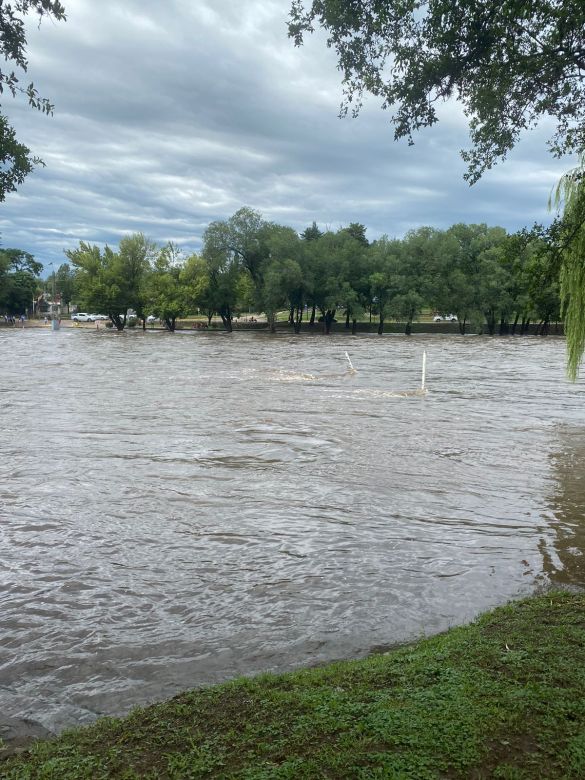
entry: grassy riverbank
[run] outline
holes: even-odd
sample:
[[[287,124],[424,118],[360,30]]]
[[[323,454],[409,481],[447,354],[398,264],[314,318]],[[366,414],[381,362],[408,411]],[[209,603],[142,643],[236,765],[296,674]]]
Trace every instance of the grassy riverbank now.
[[[554,592],[497,609],[468,626],[362,661],[346,662],[289,674],[242,679],[209,689],[184,694],[164,703],[136,711],[126,719],[105,719],[88,728],[65,734],[53,742],[37,743],[30,752],[0,763],[0,778],[51,780],[117,778],[245,778],[249,780],[324,778],[401,779],[450,778],[585,778],[585,595]]]

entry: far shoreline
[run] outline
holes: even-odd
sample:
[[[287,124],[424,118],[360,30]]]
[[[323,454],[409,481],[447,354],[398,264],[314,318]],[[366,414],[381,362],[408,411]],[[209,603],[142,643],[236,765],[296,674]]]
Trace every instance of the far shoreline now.
[[[510,326],[503,333],[498,330],[492,334],[467,326],[464,335],[460,331],[457,322],[413,322],[410,326],[410,334],[405,333],[407,322],[392,322],[384,323],[383,334],[378,334],[378,323],[358,322],[354,334],[351,327],[347,328],[344,322],[335,322],[330,325],[330,333],[326,334],[323,323],[303,324],[299,332],[295,333],[293,326],[284,321],[276,323],[276,332],[271,334],[268,323],[264,321],[250,323],[233,321],[232,331],[228,331],[221,322],[212,322],[211,326],[196,325],[189,321],[180,320],[174,332],[196,334],[262,333],[271,335],[310,336],[343,335],[348,336],[373,335],[447,335],[464,337],[471,335],[477,336],[496,337],[551,336],[564,337],[563,323],[550,323],[547,329],[543,329],[541,322],[531,324],[521,333],[518,326],[514,332]],[[62,319],[59,328],[82,331],[143,332],[172,333],[168,329],[158,324],[154,326],[149,324],[143,329],[141,323],[125,327],[123,331],[116,331],[115,327],[107,326],[105,322],[93,323],[79,323],[66,319]],[[7,330],[40,329],[51,330],[51,323],[40,320],[25,320],[24,325],[19,322],[13,325],[0,321],[0,327]]]

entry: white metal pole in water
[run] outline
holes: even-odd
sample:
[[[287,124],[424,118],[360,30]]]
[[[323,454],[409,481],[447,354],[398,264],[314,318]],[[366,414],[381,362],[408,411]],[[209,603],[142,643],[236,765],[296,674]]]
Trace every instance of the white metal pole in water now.
[[[422,369],[422,373],[421,390],[425,391],[426,371],[426,351],[423,351]]]
[[[347,351],[346,350],[345,355],[348,361],[350,369],[353,370],[354,370],[354,368],[350,358]]]

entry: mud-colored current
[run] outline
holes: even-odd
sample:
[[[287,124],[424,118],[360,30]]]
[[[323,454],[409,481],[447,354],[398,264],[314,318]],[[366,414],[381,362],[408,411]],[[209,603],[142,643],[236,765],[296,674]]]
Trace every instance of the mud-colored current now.
[[[558,339],[454,337],[271,337],[267,334],[191,334],[86,332],[0,329],[0,713],[15,718],[31,718],[52,731],[166,697],[188,688],[262,670],[281,670],[351,656],[444,629],[548,582],[585,584],[585,385],[564,380],[564,343]],[[422,352],[427,350],[427,396],[407,395],[419,386]],[[348,372],[347,349],[357,373]]]

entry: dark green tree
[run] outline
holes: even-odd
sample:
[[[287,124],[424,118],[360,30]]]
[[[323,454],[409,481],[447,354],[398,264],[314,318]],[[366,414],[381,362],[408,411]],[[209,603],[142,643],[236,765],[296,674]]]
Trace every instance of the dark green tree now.
[[[304,303],[304,295],[305,289],[301,265],[296,261],[290,258],[284,258],[270,263],[264,276],[263,289],[263,298],[269,322],[275,322],[270,316],[280,309],[286,307],[289,311],[289,322],[293,325],[295,333],[300,333]]]
[[[146,276],[150,270],[150,263],[156,250],[155,245],[139,233],[122,238],[117,254],[107,245],[102,253],[97,246],[81,242],[77,249],[65,251],[66,255],[76,269],[75,281],[78,295],[84,306],[91,310],[106,312],[117,330],[122,330],[126,327],[128,310],[133,309],[144,319],[144,293]]]
[[[204,233],[204,253],[208,256],[215,256],[224,255],[226,262],[239,264],[248,271],[256,285],[261,283],[262,267],[269,255],[269,251],[263,240],[263,229],[267,223],[263,219],[259,212],[247,207],[242,207],[226,221],[217,221],[210,224]]]
[[[187,258],[180,274],[180,282],[183,288],[186,301],[186,307],[189,312],[193,312],[197,309],[203,310],[208,318],[209,325],[215,312],[216,301],[214,297],[211,282],[209,265],[203,257],[193,254]]]
[[[389,316],[398,318],[401,308],[400,296],[404,291],[404,280],[403,276],[404,268],[401,258],[401,245],[399,241],[390,239],[385,235],[373,243],[371,250],[372,264],[369,280],[372,301],[379,316],[378,334],[382,335],[384,331],[384,323]]]
[[[229,221],[211,223],[204,234],[203,258],[206,264],[208,284],[205,291],[205,307],[208,311],[209,322],[214,312],[219,313],[224,327],[228,332],[232,332],[232,322],[238,295],[237,291],[239,277],[243,267],[247,270],[246,259],[254,268],[256,257],[254,243],[255,228],[248,223],[234,225]]]
[[[313,221],[312,225],[304,230],[301,234],[301,238],[306,241],[310,241],[315,240],[319,238],[323,235],[323,231],[318,228],[317,223]]]
[[[285,306],[289,312],[289,322],[299,331],[306,288],[302,276],[302,261],[304,245],[292,228],[271,223],[264,223],[260,230],[260,240],[266,251],[266,258],[260,269],[260,277],[257,281],[257,309],[265,312],[270,329],[274,333],[277,312]]]
[[[441,267],[441,257],[438,251],[438,243],[441,233],[433,228],[425,226],[408,232],[400,245],[400,255],[403,268],[403,277],[399,294],[395,301],[395,315],[405,322],[405,335],[410,335],[413,321],[418,318],[424,304],[428,305],[437,300],[439,289],[444,282],[444,267]]]
[[[55,276],[55,284],[56,292],[60,295],[61,303],[62,305],[66,305],[69,312],[69,305],[73,299],[75,288],[75,276],[69,264],[65,263],[59,266]]]
[[[142,286],[142,304],[144,309],[154,314],[162,320],[169,331],[174,333],[176,325],[177,317],[186,315],[188,304],[188,297],[186,285],[182,283],[181,276],[183,265],[180,259],[180,254],[172,244],[167,244],[154,259],[149,273],[144,274]]]
[[[0,312],[11,315],[24,314],[32,305],[39,282],[38,278],[43,266],[29,253],[19,249],[8,248],[0,250]]]
[[[226,221],[212,222],[205,231],[203,255],[209,265],[211,288],[218,295],[215,308],[219,313],[227,330],[232,331],[233,308],[237,298],[236,290],[240,273],[243,269],[249,274],[254,286],[256,302],[261,303],[262,296],[263,276],[270,258],[270,250],[266,242],[268,224],[259,212],[247,207],[242,207]]]
[[[359,223],[350,223],[347,227],[340,229],[344,232],[348,234],[362,245],[367,247],[369,245],[369,241],[366,237],[366,232],[367,228],[363,224]]]
[[[144,329],[146,316],[144,290],[144,284],[154,262],[159,255],[159,250],[155,243],[141,233],[134,233],[121,239],[115,267],[122,296],[127,302],[127,308],[133,309],[142,321]],[[171,245],[165,249],[165,255],[171,263],[171,255],[177,250]]]
[[[339,232],[335,233],[328,231],[318,240],[309,242],[306,246],[307,256],[311,268],[310,287],[310,301],[320,313],[319,321],[323,323],[323,330],[325,334],[329,334],[336,315],[337,308],[345,303],[348,291],[349,264],[353,251],[347,251],[347,244],[355,245],[355,241],[349,234]],[[311,315],[311,323],[315,317]]]

